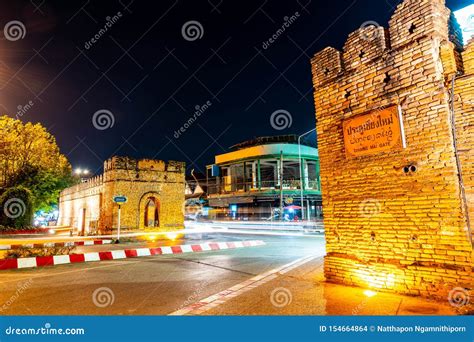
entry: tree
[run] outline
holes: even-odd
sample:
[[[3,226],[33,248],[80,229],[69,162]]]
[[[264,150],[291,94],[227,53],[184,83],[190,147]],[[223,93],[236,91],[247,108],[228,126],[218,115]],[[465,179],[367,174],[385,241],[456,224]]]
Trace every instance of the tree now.
[[[6,116],[0,116],[0,187],[4,189],[21,186],[29,190],[32,195],[33,210],[46,209],[57,202],[59,192],[73,183],[73,179],[71,175],[71,167],[65,156],[61,154],[54,137],[39,123],[35,124],[28,122],[24,124],[20,121]]]
[[[40,210],[48,211],[53,206],[56,204],[59,197],[60,191],[76,182],[69,170],[47,170],[28,164],[23,168],[7,182],[7,187],[18,186],[22,186],[30,190],[33,195],[33,206],[35,211]]]

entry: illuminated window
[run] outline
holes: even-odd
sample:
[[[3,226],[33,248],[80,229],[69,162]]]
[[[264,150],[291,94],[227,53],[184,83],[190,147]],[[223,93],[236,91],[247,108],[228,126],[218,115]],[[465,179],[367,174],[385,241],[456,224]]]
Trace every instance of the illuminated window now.
[[[308,161],[306,162],[305,173],[305,182],[306,188],[315,190],[319,190],[319,177],[317,169],[317,162],[315,161]]]
[[[278,164],[276,160],[261,160],[260,167],[261,187],[264,188],[273,188],[279,183],[278,180]]]
[[[284,188],[289,189],[295,189],[299,188],[300,184],[300,182],[299,161],[295,160],[297,161],[283,161],[283,184]]]

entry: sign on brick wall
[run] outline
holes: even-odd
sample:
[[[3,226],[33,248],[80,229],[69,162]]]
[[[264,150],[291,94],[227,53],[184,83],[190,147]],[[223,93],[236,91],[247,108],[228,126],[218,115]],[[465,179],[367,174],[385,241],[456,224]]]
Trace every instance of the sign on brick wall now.
[[[344,141],[345,149],[347,158],[376,154],[401,149],[404,145],[403,127],[401,124],[398,110],[398,106],[390,106],[390,107],[375,110],[369,113],[345,120],[343,121]]]

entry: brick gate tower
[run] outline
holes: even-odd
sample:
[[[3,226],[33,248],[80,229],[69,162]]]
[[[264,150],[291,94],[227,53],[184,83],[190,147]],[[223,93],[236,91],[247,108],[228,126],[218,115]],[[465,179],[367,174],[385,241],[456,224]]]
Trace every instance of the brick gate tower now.
[[[471,225],[474,219],[474,41],[462,42],[462,33],[444,0],[405,0],[396,9],[387,28],[367,24],[349,35],[342,52],[330,47],[318,52],[311,61],[313,77],[327,247],[325,262],[325,277],[330,281],[402,293],[446,298],[453,289],[466,293],[474,287]]]
[[[138,160],[126,157],[114,156],[104,162],[104,173],[92,178],[85,182],[63,190],[60,195],[59,202],[59,216],[58,225],[71,227],[74,232],[81,235],[107,233],[118,226],[118,205],[112,199],[116,196],[123,196],[127,197],[127,203],[121,206],[121,228],[128,229],[146,229],[164,231],[173,231],[184,227],[184,212],[185,166],[184,162],[172,161],[165,162],[161,160],[143,159]]]

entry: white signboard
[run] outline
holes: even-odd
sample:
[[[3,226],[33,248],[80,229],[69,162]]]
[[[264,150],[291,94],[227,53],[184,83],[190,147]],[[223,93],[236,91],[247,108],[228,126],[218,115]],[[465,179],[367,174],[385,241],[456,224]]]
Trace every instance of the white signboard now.
[[[463,40],[465,45],[474,35],[474,4],[473,4],[454,12],[455,17],[460,25],[463,32]]]

